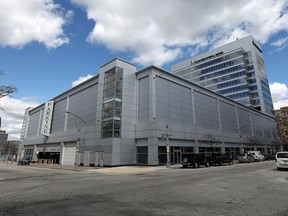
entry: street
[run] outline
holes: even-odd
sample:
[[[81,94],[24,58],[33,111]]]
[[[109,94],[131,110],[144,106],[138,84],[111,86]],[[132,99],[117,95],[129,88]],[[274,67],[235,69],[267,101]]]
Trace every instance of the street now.
[[[283,216],[288,215],[288,171],[277,171],[273,160],[264,162],[210,167],[184,169],[179,166],[170,168],[155,168],[139,167],[133,172],[108,172],[109,169],[96,169],[77,172],[69,170],[49,169],[32,166],[19,166],[0,163],[0,215],[6,216],[29,215],[41,216],[72,215],[119,215],[123,216],[166,215],[201,215],[222,216],[231,215],[240,216],[244,215],[265,216]]]

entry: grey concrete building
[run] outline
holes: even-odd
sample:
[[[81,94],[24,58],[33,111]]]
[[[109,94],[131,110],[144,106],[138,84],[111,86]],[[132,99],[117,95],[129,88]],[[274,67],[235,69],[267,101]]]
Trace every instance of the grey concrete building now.
[[[264,152],[275,151],[280,147],[274,144],[278,141],[275,118],[222,96],[180,77],[153,66],[137,71],[135,65],[120,59],[114,59],[101,67],[98,75],[57,96],[46,103],[32,109],[27,110],[22,132],[22,143],[23,155],[42,162],[50,162],[71,165],[77,164],[87,166],[111,166],[135,164],[154,165],[165,164],[167,160],[167,144],[171,163],[180,163],[184,153],[191,153],[210,154],[212,150],[207,137],[211,136],[215,138],[213,145],[214,152],[230,153],[235,156],[242,151],[252,149],[257,149]],[[251,142],[252,138],[261,141],[256,143]],[[165,139],[168,135],[169,139]]]
[[[173,65],[172,68],[173,73],[229,98],[267,114],[274,115],[274,109],[265,67],[262,50],[260,44],[250,35],[243,38],[239,39],[227,44]]]

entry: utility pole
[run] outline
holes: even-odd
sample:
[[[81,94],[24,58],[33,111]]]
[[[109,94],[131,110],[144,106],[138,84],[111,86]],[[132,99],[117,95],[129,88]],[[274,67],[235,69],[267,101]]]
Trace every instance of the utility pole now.
[[[168,126],[166,123],[166,133],[164,134],[162,134],[162,139],[166,139],[166,148],[167,162],[166,166],[167,168],[171,167],[170,160],[170,150],[169,141],[169,137],[173,135],[169,135],[168,132]]]
[[[74,122],[77,129],[78,135],[77,134],[76,147],[76,153],[75,164],[79,165],[78,163],[79,157],[80,159],[79,153],[80,155],[79,151],[79,148],[81,144],[85,143],[85,139],[84,138],[82,139],[80,138],[81,132],[81,126],[80,128],[77,126],[76,119],[75,122]],[[86,124],[86,123],[84,119],[83,119],[79,116],[74,113],[73,113],[69,111],[65,111],[66,114],[69,114],[75,117],[80,120],[84,123],[85,126]]]

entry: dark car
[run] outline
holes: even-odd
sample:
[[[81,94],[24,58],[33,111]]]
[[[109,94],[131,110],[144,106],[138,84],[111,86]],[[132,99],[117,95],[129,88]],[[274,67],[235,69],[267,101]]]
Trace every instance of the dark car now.
[[[30,165],[30,161],[31,162],[29,159],[23,158],[21,159],[19,159],[18,164],[19,165]]]
[[[268,161],[267,160],[269,161],[270,160],[275,160],[275,154],[263,154],[264,156],[264,160]]]
[[[209,157],[209,161],[211,165],[218,165],[222,166],[223,164],[227,164],[232,165],[233,163],[233,159],[231,155],[227,154],[213,154],[211,155],[213,156]]]
[[[185,155],[182,155],[183,160],[182,161],[183,168],[192,167],[197,168],[202,165],[203,166],[209,167],[210,165],[209,160],[205,157],[199,154],[189,154]]]

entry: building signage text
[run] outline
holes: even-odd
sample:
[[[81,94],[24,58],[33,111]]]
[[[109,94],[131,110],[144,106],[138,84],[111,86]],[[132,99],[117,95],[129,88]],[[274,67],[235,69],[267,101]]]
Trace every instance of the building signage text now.
[[[197,60],[193,62],[190,63],[193,64],[199,63],[206,60],[210,59],[223,54],[223,50],[222,52],[219,52],[213,55],[208,56],[203,58],[199,60]]]
[[[52,121],[52,117],[53,111],[54,101],[49,101],[45,103],[45,107],[44,110],[42,123],[41,134],[45,136],[49,136],[50,134],[50,129]]]

